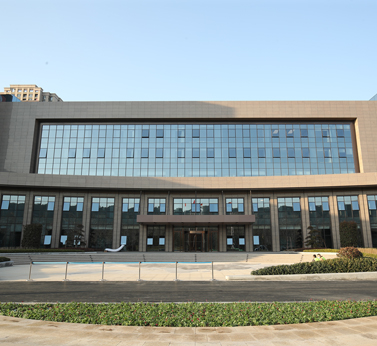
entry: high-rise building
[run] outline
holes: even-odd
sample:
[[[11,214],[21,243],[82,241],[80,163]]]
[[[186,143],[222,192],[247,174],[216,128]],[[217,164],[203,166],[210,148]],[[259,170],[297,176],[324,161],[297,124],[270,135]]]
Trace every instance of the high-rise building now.
[[[34,223],[42,224],[41,247],[52,248],[65,247],[70,232],[81,223],[84,227],[86,247],[98,249],[125,245],[123,251],[276,251],[301,247],[310,226],[319,230],[327,247],[337,248],[341,246],[339,228],[341,221],[353,221],[357,224],[359,246],[377,247],[377,101],[262,101],[220,102],[204,101],[200,102],[90,102],[36,103],[32,105],[23,103],[0,103],[0,189],[1,197],[0,220],[0,247],[19,247],[24,225]]]
[[[15,96],[22,102],[59,102],[63,101],[57,94],[48,92],[44,92],[42,88],[36,85],[22,84],[15,84],[8,87],[4,87],[4,92],[0,94],[11,95]]]

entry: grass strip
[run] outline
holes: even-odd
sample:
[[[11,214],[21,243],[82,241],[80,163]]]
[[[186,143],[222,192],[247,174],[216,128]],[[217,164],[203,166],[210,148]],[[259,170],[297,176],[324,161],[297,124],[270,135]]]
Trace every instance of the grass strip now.
[[[312,302],[282,303],[250,303],[246,302],[230,303],[199,303],[193,302],[177,304],[173,303],[118,303],[100,304],[71,302],[66,304],[32,304],[0,303],[0,314],[6,316],[48,321],[91,324],[135,326],[184,327],[223,327],[292,324],[340,320],[372,316],[377,316],[377,301],[314,301]]]

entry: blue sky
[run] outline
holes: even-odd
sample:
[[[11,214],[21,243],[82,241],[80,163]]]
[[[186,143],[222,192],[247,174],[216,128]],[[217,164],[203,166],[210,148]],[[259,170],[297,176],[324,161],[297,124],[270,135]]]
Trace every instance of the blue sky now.
[[[36,84],[46,91],[55,92],[65,101],[107,101],[250,100],[368,100],[377,93],[377,0],[371,0],[187,0],[145,0],[103,1],[91,0],[39,1],[21,0],[16,3],[2,0],[0,9],[2,31],[0,87],[16,84]]]

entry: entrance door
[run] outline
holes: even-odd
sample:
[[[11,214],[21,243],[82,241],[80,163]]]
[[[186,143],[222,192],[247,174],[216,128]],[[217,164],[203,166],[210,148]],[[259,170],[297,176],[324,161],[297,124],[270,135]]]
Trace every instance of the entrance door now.
[[[189,251],[192,252],[203,252],[205,248],[204,244],[205,240],[205,236],[204,238],[205,232],[203,231],[189,231],[188,234],[188,243]]]

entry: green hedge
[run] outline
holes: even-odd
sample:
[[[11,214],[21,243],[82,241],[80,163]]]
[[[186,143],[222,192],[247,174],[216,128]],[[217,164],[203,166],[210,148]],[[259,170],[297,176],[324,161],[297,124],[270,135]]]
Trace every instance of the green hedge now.
[[[306,262],[289,265],[283,265],[268,267],[251,272],[251,275],[278,275],[301,274],[335,273],[362,272],[377,271],[377,259],[365,257],[363,258],[352,259],[344,258],[339,258],[314,262]]]
[[[247,303],[243,302],[235,303],[160,303],[156,304],[142,303],[115,303],[103,304],[83,303],[51,304],[26,304],[6,303],[0,304],[0,315],[38,320],[90,324],[137,326],[180,327],[225,327],[263,325],[289,324],[341,320],[364,317],[377,315],[377,301],[319,301],[317,302],[283,303]]]
[[[10,259],[6,257],[0,257],[0,262],[3,262],[10,261]]]

